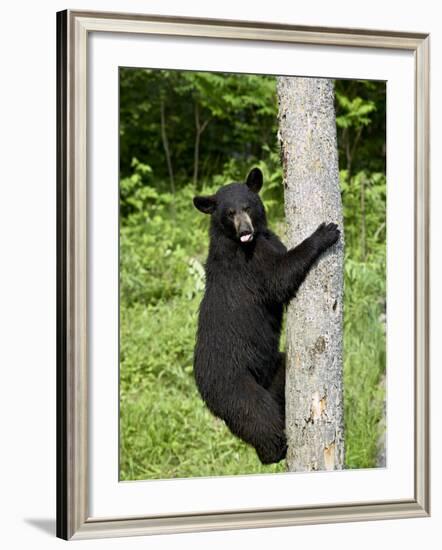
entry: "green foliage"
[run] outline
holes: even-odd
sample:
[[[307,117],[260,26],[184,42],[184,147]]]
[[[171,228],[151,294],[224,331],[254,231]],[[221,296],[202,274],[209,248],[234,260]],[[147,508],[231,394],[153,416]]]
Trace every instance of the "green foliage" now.
[[[344,310],[344,414],[346,457],[346,467],[351,468],[368,468],[376,466],[379,442],[384,411],[385,390],[383,382],[385,376],[386,354],[385,328],[386,282],[386,179],[383,173],[360,171],[350,179],[347,169],[340,172],[344,212],[345,238]]]
[[[346,247],[361,261],[370,260],[369,256],[374,255],[373,260],[381,260],[380,253],[385,249],[386,233],[386,179],[383,173],[368,173],[364,171],[359,172],[349,180],[348,171],[340,171],[341,186],[343,197],[344,217],[346,221],[345,234]],[[382,259],[382,267],[385,268],[384,259]]]
[[[336,116],[336,123],[338,127],[345,128],[361,128],[370,124],[371,120],[369,116],[372,112],[376,110],[375,104],[372,100],[367,101],[360,97],[356,97],[351,99],[341,93],[337,93],[336,98],[342,114]]]
[[[385,318],[384,314],[385,280],[385,272],[382,264],[359,262],[347,257],[345,264],[344,341],[344,420],[345,430],[346,464],[347,468],[368,468],[377,466],[378,441],[381,436],[379,424],[384,414],[385,389],[382,383],[385,372]]]
[[[120,98],[121,178],[132,176],[132,158],[149,159],[156,181],[167,182],[168,174],[165,150],[161,138],[161,119],[160,108],[163,103],[167,119],[165,129],[170,147],[172,165],[179,187],[191,182],[195,161],[194,155],[197,126],[204,127],[198,160],[200,180],[207,181],[223,171],[223,167],[232,157],[250,164],[265,157],[264,147],[268,146],[275,150],[277,146],[276,138],[277,106],[275,91],[276,78],[264,76],[178,71],[120,68]]]
[[[174,198],[170,192],[161,192],[148,184],[134,191],[132,203],[141,204],[140,208],[131,213],[126,219],[122,218],[120,230],[120,289],[122,304],[129,306],[137,304],[154,305],[163,300],[167,300],[192,292],[195,277],[197,261],[201,262],[207,247],[207,220],[202,216],[196,216],[192,204],[192,199],[195,194],[194,188],[190,185],[180,190]]]
[[[382,82],[355,80],[336,80],[335,85],[336,107],[336,116],[339,150],[339,162],[341,169],[346,169],[349,176],[358,171],[377,172],[385,174],[386,136],[386,84]]]
[[[254,450],[234,437],[222,422],[211,415],[198,394],[193,378],[192,365],[198,307],[204,288],[204,261],[207,251],[209,218],[200,214],[193,208],[192,199],[195,194],[208,194],[229,181],[241,181],[252,166],[260,166],[266,183],[261,194],[267,210],[270,225],[282,236],[284,229],[282,171],[276,139],[277,133],[275,79],[271,77],[131,69],[120,69],[121,122],[120,127],[121,173],[120,188],[120,476],[124,480],[276,472],[285,471],[284,463],[274,466],[261,466]],[[376,463],[379,422],[383,415],[385,360],[385,92],[384,83],[336,81],[338,136],[345,224],[344,383],[346,465],[350,468],[373,467]],[[175,192],[171,188],[161,133],[160,103],[165,105],[166,127],[175,177]],[[194,181],[196,110],[200,126],[207,123],[201,136],[198,181]]]

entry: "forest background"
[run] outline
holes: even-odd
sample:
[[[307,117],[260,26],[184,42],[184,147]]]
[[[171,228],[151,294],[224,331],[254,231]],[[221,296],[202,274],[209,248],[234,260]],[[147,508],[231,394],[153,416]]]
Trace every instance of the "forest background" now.
[[[285,464],[262,466],[254,450],[233,436],[222,422],[211,415],[197,393],[192,371],[197,314],[204,287],[204,264],[208,243],[208,218],[195,211],[191,200],[195,194],[214,192],[219,186],[232,181],[242,181],[250,168],[257,165],[264,173],[263,199],[271,228],[284,240],[285,227],[282,176],[278,139],[276,77],[266,76],[120,68],[120,479],[125,480],[284,472]],[[384,465],[385,457],[386,196],[386,82],[335,80],[336,119],[345,233],[344,314],[344,408],[346,468],[369,468]]]

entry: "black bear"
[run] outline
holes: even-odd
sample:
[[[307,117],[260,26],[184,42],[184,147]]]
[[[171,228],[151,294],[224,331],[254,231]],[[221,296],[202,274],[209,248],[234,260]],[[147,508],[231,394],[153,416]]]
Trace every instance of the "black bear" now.
[[[194,361],[194,376],[201,396],[212,413],[224,420],[231,432],[255,448],[261,462],[265,464],[275,463],[285,458],[287,447],[285,433],[285,355],[279,352],[279,343],[284,306],[292,299],[311,267],[323,252],[337,241],[340,233],[335,223],[321,224],[313,234],[296,247],[288,251],[276,235],[268,228],[264,206],[258,194],[262,186],[263,178],[261,171],[255,167],[249,174],[245,183],[232,183],[221,187],[213,196],[195,196],[193,200],[196,209],[211,215],[209,251],[205,267],[206,275],[205,293],[200,306]]]

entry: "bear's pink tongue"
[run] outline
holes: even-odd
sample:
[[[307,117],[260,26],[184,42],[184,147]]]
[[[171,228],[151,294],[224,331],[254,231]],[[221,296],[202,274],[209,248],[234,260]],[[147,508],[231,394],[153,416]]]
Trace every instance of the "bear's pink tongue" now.
[[[252,240],[253,236],[251,233],[250,234],[242,235],[240,238],[241,242],[248,242]]]

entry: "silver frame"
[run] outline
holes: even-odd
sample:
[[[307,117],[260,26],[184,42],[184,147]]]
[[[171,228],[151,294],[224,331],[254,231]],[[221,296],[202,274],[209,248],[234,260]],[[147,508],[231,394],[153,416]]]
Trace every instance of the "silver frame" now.
[[[295,26],[245,21],[217,20],[69,10],[57,13],[57,182],[57,492],[57,536],[66,539],[76,539],[231,529],[284,526],[288,525],[417,517],[429,516],[429,462],[429,34]],[[415,61],[415,339],[415,475],[414,499],[326,506],[261,509],[154,517],[122,517],[97,520],[89,516],[87,504],[88,486],[87,287],[86,280],[87,248],[87,183],[86,179],[87,57],[88,35],[90,31],[241,39],[324,45],[398,49],[413,52]]]

